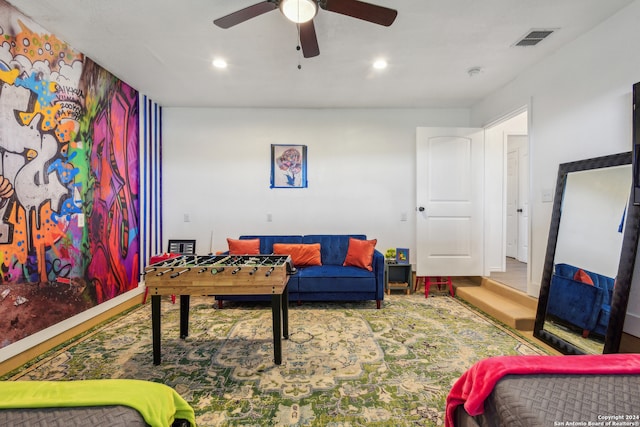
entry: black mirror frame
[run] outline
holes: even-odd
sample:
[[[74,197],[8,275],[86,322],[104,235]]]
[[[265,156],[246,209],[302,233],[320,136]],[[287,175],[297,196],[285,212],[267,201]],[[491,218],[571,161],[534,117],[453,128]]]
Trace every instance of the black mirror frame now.
[[[632,164],[632,152],[626,152],[617,154],[560,164],[559,167],[548,241],[543,270],[533,335],[564,354],[583,354],[584,352],[566,341],[543,329],[550,288],[551,279],[553,271],[556,246],[560,223],[562,199],[568,173],[579,171]],[[621,254],[611,306],[610,318],[605,338],[603,353],[617,353],[619,349],[628,302],[637,250],[640,227],[640,206],[633,204],[633,192],[630,187],[630,196],[625,219],[625,229],[622,243]]]

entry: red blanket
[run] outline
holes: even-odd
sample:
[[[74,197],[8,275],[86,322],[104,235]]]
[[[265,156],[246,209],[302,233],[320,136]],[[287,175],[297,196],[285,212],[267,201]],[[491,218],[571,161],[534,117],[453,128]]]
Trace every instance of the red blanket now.
[[[484,401],[491,393],[496,383],[504,376],[510,374],[640,374],[640,354],[607,354],[603,355],[553,356],[501,356],[485,359],[476,363],[455,382],[446,400],[446,410],[445,427],[453,427],[455,410],[458,405],[463,405],[466,412],[472,416],[481,415],[484,410]]]

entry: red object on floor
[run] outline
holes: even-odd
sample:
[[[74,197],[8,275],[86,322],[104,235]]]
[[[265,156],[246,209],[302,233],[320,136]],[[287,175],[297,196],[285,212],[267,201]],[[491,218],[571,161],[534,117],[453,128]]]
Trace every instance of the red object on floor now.
[[[442,285],[447,285],[451,296],[454,297],[454,293],[451,276],[420,276],[416,278],[416,284],[421,278],[425,283],[425,298],[428,298],[430,287],[433,285],[437,285],[440,290]]]
[[[152,256],[151,255],[149,262],[150,265],[153,264],[180,256],[180,254],[174,253],[166,253],[158,255]],[[145,291],[143,299],[143,304],[145,304],[147,300],[148,294],[149,289],[145,287]],[[176,301],[176,297],[175,295],[171,295],[171,300],[174,305]]]

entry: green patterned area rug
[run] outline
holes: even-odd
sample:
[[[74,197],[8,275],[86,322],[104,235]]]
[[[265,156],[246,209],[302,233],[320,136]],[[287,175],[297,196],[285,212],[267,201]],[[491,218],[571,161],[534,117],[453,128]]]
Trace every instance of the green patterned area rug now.
[[[445,398],[454,381],[477,360],[496,355],[545,354],[542,350],[512,332],[470,309],[458,300],[445,296],[387,295],[381,310],[375,309],[375,302],[351,303],[308,303],[290,308],[290,339],[283,342],[283,364],[274,366],[271,330],[271,310],[267,305],[226,303],[222,310],[213,307],[213,298],[191,298],[190,335],[185,341],[179,338],[179,304],[162,303],[162,364],[154,367],[152,359],[150,304],[144,305],[55,351],[9,378],[15,380],[64,380],[114,378],[135,378],[163,383],[175,388],[194,408],[199,426],[443,426]]]

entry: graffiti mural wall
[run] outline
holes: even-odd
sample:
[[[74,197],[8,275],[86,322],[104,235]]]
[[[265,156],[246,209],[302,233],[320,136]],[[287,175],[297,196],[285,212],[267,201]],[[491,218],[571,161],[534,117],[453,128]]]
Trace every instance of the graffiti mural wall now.
[[[139,254],[138,153],[139,129],[138,92],[0,0],[0,348],[110,299],[137,286],[139,274]]]

